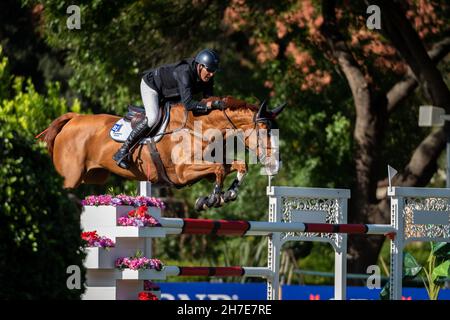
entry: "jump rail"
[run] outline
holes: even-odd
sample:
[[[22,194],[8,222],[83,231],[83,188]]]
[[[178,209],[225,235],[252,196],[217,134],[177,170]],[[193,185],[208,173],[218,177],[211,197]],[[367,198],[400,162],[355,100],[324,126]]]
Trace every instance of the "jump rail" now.
[[[145,228],[117,227],[115,219],[120,213],[111,211],[100,216],[94,212],[84,212],[81,220],[84,228],[96,228],[117,239],[121,239],[122,248],[115,248],[123,253],[128,252],[133,244],[138,245],[145,253],[147,257],[151,257],[151,238],[181,234],[245,236],[247,235],[268,236],[268,267],[192,267],[165,266],[162,273],[152,272],[148,273],[149,277],[153,276],[158,279],[163,279],[167,276],[212,276],[223,277],[232,276],[259,277],[267,279],[267,300],[280,300],[279,270],[282,246],[288,241],[317,241],[329,243],[335,251],[335,283],[334,300],[346,300],[347,250],[347,234],[389,235],[391,242],[390,299],[400,300],[402,296],[402,283],[403,251],[405,244],[411,241],[433,241],[450,242],[450,189],[393,187],[388,189],[388,195],[391,199],[391,225],[371,224],[347,224],[347,204],[351,190],[339,189],[285,187],[270,186],[266,189],[269,200],[268,221],[257,221],[165,218],[153,213],[161,224],[161,228]],[[105,275],[100,275],[103,271],[94,269],[110,268],[111,263],[102,266],[97,257],[93,264],[87,261],[88,277],[93,284],[108,282],[108,287],[115,286],[115,279],[106,280]],[[141,183],[141,195],[150,195],[150,188]],[[142,279],[130,271],[131,279]],[[129,297],[115,293],[117,297]]]
[[[262,222],[258,221],[230,220],[194,219],[187,218],[183,219],[179,218],[161,218],[159,221],[169,234],[186,234],[209,235],[231,235],[235,236],[252,235],[257,235],[266,236],[276,232],[334,233],[355,234],[372,234],[383,235],[395,232],[394,228],[388,225],[376,224],[335,224],[290,222],[292,223],[276,222]]]

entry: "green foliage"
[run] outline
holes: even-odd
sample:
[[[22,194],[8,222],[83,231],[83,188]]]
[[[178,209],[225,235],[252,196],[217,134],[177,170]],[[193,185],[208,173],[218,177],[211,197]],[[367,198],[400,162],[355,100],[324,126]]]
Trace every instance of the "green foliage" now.
[[[423,268],[418,264],[416,260],[411,254],[407,253],[405,253],[403,257],[404,265],[404,271],[403,275],[404,279],[412,279],[416,277]]]
[[[320,243],[314,243],[312,247],[311,253],[306,257],[300,260],[300,269],[305,270],[313,270],[319,272],[333,272],[334,264],[334,251],[332,247],[328,244]],[[315,276],[307,275],[302,275],[300,283],[309,284],[325,284],[329,285],[333,283],[333,279],[328,277]]]
[[[403,267],[402,280],[409,280],[417,278],[421,279],[427,291],[430,300],[437,300],[440,290],[445,284],[444,280],[450,278],[450,243],[443,242],[439,243],[430,242],[430,248],[428,257],[423,266],[418,262],[414,256],[407,252],[404,253],[403,258]],[[385,300],[389,298],[389,283],[387,283],[382,290],[380,294],[380,298]]]
[[[430,300],[436,300],[438,296],[440,290],[444,284],[442,280],[450,278],[450,243],[433,243],[432,241],[431,246],[430,254],[427,260],[428,264],[427,268],[424,268],[425,277],[422,277],[428,292]]]
[[[42,29],[49,45],[68,51],[66,61],[75,71],[70,80],[71,87],[101,106],[102,110],[119,113],[123,112],[126,105],[140,100],[139,92],[140,72],[162,63],[167,63],[190,56],[203,47],[212,44],[219,31],[220,21],[226,4],[222,2],[194,2],[186,0],[157,1],[118,1],[102,0],[77,2],[81,12],[81,30],[69,30],[66,25],[67,18],[66,9],[69,4],[65,1],[58,0],[30,1],[22,1],[28,5],[42,3],[45,8],[45,24]]]
[[[62,190],[62,180],[54,170],[53,165],[46,152],[33,138],[37,131],[48,125],[49,119],[59,112],[67,109],[65,102],[59,98],[57,84],[50,85],[46,96],[37,93],[29,80],[24,91],[24,79],[10,76],[7,70],[7,60],[3,57],[0,72],[1,93],[0,100],[0,222],[2,229],[0,236],[0,282],[0,299],[79,299],[82,290],[69,290],[66,284],[67,276],[66,269],[71,265],[81,266],[84,254],[81,250],[79,211],[69,198],[67,192]]]
[[[10,131],[5,122],[0,121],[0,149],[1,153],[0,166],[0,220],[2,228],[0,236],[0,281],[2,285],[0,289],[0,298],[5,299],[79,299],[80,290],[69,290],[66,285],[67,276],[66,268],[71,265],[82,266],[83,253],[80,249],[81,244],[80,233],[79,212],[72,202],[68,199],[68,194],[61,189],[62,182],[60,177],[54,172],[52,164],[39,147],[30,139],[26,137],[19,131]]]
[[[4,98],[8,97],[9,91],[9,87],[11,76],[9,73],[8,68],[8,59],[2,55],[2,48],[0,45],[0,59],[1,57],[0,64],[0,97]]]
[[[0,83],[2,83],[0,90],[0,120],[4,122],[9,128],[13,128],[25,134],[29,137],[33,137],[47,127],[56,118],[68,111],[67,103],[65,99],[60,97],[60,84],[57,82],[47,84],[47,92],[44,94],[40,94],[36,91],[31,79],[25,79],[21,77],[14,77],[9,74],[8,67],[8,59],[4,56],[0,65]],[[75,100],[70,110],[76,112],[80,112],[80,104],[78,100]]]

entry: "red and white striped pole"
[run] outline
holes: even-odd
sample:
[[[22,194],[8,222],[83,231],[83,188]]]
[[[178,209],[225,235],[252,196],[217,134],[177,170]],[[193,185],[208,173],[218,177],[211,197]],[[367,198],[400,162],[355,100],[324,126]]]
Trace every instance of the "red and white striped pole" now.
[[[243,267],[239,266],[225,267],[191,267],[169,266],[165,266],[164,270],[167,276],[190,276],[227,277],[237,276],[248,277],[258,277],[267,278],[271,276],[271,272],[268,268],[262,267]]]
[[[201,219],[161,218],[159,221],[169,234],[176,234],[231,235],[239,236],[248,235],[267,235],[276,232],[296,232],[319,233],[365,234],[382,235],[391,234],[395,232],[394,228],[389,225],[375,224],[336,224],[291,222],[287,223],[281,222],[264,222],[236,220],[223,220]]]

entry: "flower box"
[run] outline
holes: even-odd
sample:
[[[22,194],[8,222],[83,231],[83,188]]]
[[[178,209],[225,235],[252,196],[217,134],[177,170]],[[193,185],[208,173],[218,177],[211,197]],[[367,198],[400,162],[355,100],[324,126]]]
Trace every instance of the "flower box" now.
[[[84,263],[85,268],[90,269],[113,269],[117,254],[114,251],[115,248],[107,249],[95,247],[87,248],[85,249],[87,254]]]
[[[166,237],[166,229],[158,226],[158,220],[161,216],[161,211],[164,207],[164,203],[156,198],[137,196],[138,197],[101,195],[102,196],[90,196],[83,200],[83,211],[80,218],[82,228],[85,233],[82,237],[90,247],[85,248],[87,254],[84,264],[86,268],[86,291],[82,298],[86,300],[137,300],[146,296],[160,298],[161,294],[159,287],[144,287],[144,280],[150,280],[155,279],[159,280],[166,279],[166,274],[165,270],[145,269],[133,270],[128,268],[139,268],[141,263],[148,268],[156,266],[144,259],[133,261],[124,261],[116,265],[118,259],[135,255],[138,251],[151,257],[151,238]],[[114,245],[114,247],[104,248],[100,247]],[[158,261],[156,267],[161,268]],[[126,268],[121,270],[117,267]]]
[[[82,300],[117,300],[116,293],[116,287],[115,285],[113,286],[100,286],[96,287],[92,286],[86,286],[86,288],[85,293],[81,296]]]
[[[143,284],[143,280],[132,280],[122,281],[118,280],[113,286],[87,286],[86,289],[87,289],[82,297],[83,300],[139,300],[139,293],[144,291],[142,289]],[[155,295],[160,299],[161,297],[161,291],[151,291],[151,293]]]
[[[161,292],[159,288],[152,289],[146,288],[144,281],[152,279],[164,279],[165,274],[164,271],[157,271],[152,269],[148,270],[142,270],[136,271],[128,269],[122,271],[115,269],[88,269],[86,275],[86,290],[82,297],[83,300],[138,300],[140,292],[145,291],[151,292],[160,298]]]
[[[165,228],[159,227],[144,227],[122,226],[116,226],[114,227],[99,227],[95,229],[99,235],[105,236],[113,240],[116,244],[116,246],[120,244],[120,238],[160,238],[166,236],[166,232]]]
[[[133,270],[129,269],[119,270],[115,270],[115,279],[120,280],[165,280],[166,278],[166,274],[163,267],[163,270],[159,271],[153,269],[143,270]]]
[[[88,269],[116,269],[115,262],[118,258],[123,257],[133,256],[137,251],[146,252],[146,245],[145,238],[139,238],[125,237],[123,238],[118,238],[114,247],[106,249],[105,248],[91,247],[86,248],[87,255],[85,261],[85,267]]]
[[[101,205],[99,206],[84,206],[83,211],[80,218],[82,227],[85,231],[90,230],[96,230],[102,228],[107,228],[116,227],[118,219],[119,218],[128,214],[128,212],[135,209],[135,207],[129,206],[107,206]],[[161,217],[161,209],[156,207],[148,207],[148,213],[157,219]]]

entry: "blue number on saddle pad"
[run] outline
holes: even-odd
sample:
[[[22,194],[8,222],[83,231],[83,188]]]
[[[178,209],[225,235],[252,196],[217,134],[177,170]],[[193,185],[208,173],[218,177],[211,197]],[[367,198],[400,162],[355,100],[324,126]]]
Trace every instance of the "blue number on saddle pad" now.
[[[122,126],[122,124],[115,124],[112,128],[111,130],[114,132],[115,132],[119,131]]]

